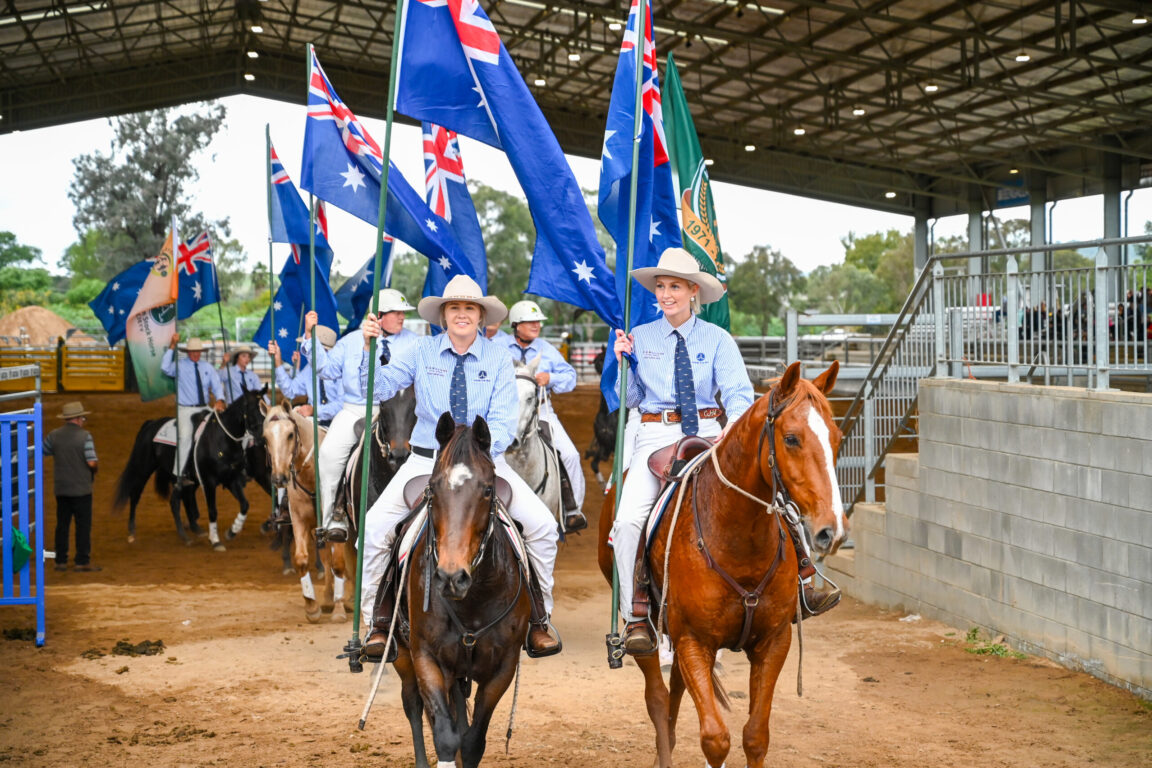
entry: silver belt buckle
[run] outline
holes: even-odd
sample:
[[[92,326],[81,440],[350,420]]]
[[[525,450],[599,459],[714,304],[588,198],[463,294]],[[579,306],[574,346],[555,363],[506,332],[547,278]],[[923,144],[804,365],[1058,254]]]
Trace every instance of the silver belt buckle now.
[[[661,424],[667,425],[671,423],[676,423],[669,421],[669,415],[675,415],[675,409],[666,409],[661,411]]]

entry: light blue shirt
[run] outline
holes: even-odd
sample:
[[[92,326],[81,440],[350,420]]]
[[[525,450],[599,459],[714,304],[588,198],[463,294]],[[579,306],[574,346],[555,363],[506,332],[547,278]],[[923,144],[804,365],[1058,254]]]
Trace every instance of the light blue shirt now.
[[[210,394],[222,400],[224,395],[220,379],[215,369],[210,365],[202,360],[195,363],[187,359],[180,362],[179,366],[176,365],[175,351],[170,348],[165,351],[161,364],[161,372],[172,378],[177,378],[177,404],[183,406],[210,405]],[[196,380],[198,376],[200,380],[203,397],[203,403],[199,402]]]
[[[329,351],[318,345],[317,355],[319,376],[328,381],[339,381],[342,387],[344,402],[353,405],[363,406],[366,402],[364,387],[360,377],[360,370],[365,352],[363,335],[357,330],[345,334]],[[398,353],[405,354],[421,337],[407,329],[403,329],[398,333],[387,337],[390,353],[393,357]],[[306,363],[311,353],[311,342],[301,343],[301,353]],[[377,340],[377,355],[381,346],[381,339]]]
[[[230,404],[235,399],[240,397],[245,390],[258,391],[264,386],[256,373],[250,369],[242,370],[236,365],[228,364],[221,382],[225,401]]]
[[[456,362],[447,332],[431,337],[418,337],[417,344],[392,353],[390,364],[376,369],[374,384],[376,402],[387,400],[409,385],[415,384],[417,422],[410,441],[413,446],[436,450],[439,446],[435,436],[436,424],[443,413],[450,411],[450,386]],[[489,340],[478,336],[464,355],[464,363],[468,401],[467,422],[469,427],[477,416],[486,419],[492,438],[491,452],[494,457],[502,454],[513,439],[518,417],[519,405],[512,363],[507,354]],[[362,360],[360,373],[361,387],[367,389],[368,362]]]
[[[542,358],[536,372],[547,372],[550,376],[547,388],[551,393],[565,393],[573,390],[577,382],[577,375],[574,369],[551,343],[539,337],[532,341],[528,347],[522,347],[511,334],[499,330],[490,340],[499,347],[507,349],[514,361],[530,362],[537,357]]]
[[[628,408],[639,407],[640,413],[654,413],[677,408],[674,379],[674,364],[676,341],[673,331],[678,330],[684,337],[693,372],[693,381],[698,409],[718,407],[716,393],[720,392],[729,423],[739,418],[753,404],[754,392],[737,345],[728,331],[693,316],[676,330],[664,317],[633,328],[635,361],[630,372],[626,402]]]
[[[312,404],[312,383],[310,370],[305,366],[294,374],[291,366],[286,363],[276,368],[276,384],[283,396],[289,399],[304,395]],[[317,387],[321,400],[318,410],[319,421],[330,422],[343,406],[344,400],[341,380],[329,381],[318,376]]]

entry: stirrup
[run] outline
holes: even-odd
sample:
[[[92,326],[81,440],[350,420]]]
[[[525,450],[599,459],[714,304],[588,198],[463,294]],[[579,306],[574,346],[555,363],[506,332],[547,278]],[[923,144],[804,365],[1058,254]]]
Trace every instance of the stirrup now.
[[[386,630],[373,629],[366,640],[362,650],[362,655],[365,661],[379,663],[382,659],[388,638]],[[398,641],[393,637],[385,663],[394,663],[398,657]],[[389,616],[388,623],[392,620]]]
[[[640,657],[654,655],[658,649],[654,633],[647,619],[627,622],[622,642],[625,651],[630,655]]]
[[[349,537],[348,529],[345,527],[334,526],[329,528],[315,528],[315,534],[317,543],[322,545],[326,543],[344,543],[348,541]]]
[[[559,654],[563,648],[563,641],[558,631],[546,620],[542,621],[531,621],[529,625],[529,631],[525,638],[524,649],[529,658],[541,658]],[[531,647],[529,640],[534,629],[541,629],[550,637],[555,636],[556,643],[555,647],[543,650],[536,650]]]
[[[838,605],[842,597],[842,591],[831,579],[824,578],[825,583],[831,588],[826,591],[819,591],[801,581],[799,585],[799,593],[798,597],[800,605],[801,617],[805,619],[825,613]]]

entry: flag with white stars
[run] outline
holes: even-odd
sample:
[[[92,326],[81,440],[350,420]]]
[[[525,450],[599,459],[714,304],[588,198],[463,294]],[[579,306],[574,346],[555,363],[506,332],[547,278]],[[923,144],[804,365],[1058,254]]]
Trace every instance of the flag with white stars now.
[[[137,263],[122,272],[110,281],[99,295],[88,304],[105,329],[109,346],[114,345],[125,337],[125,326],[128,315],[153,265],[153,261],[149,259]]]
[[[316,248],[315,270],[313,270],[309,247],[293,245],[292,256],[286,259],[280,274],[280,284],[273,298],[272,307],[266,313],[252,340],[262,348],[266,348],[270,339],[274,338],[279,342],[289,342],[284,352],[286,356],[295,348],[293,340],[302,333],[302,317],[311,308],[312,280],[315,279],[316,310],[321,324],[338,331],[339,325],[335,298],[329,280],[333,259],[333,251]]]
[[[179,290],[177,301],[177,320],[183,320],[188,318],[201,308],[220,301],[219,284],[211,249],[211,240],[207,231],[199,234],[178,244],[176,260]]]
[[[410,117],[434,123],[504,151],[529,202],[537,235],[527,291],[594,311],[613,327],[621,325],[621,314],[612,278],[581,191],[559,143],[490,20],[477,0],[406,0],[397,79],[396,109]],[[581,272],[574,271],[577,261],[584,265]]]
[[[382,152],[365,127],[339,97],[321,67],[314,50],[310,45],[310,62],[308,103],[301,176],[301,188],[371,224],[377,224],[383,162]],[[454,238],[451,229],[437,224],[437,219],[419,194],[410,186],[393,162],[389,164],[388,191],[384,229],[394,238],[405,243],[431,260],[446,258],[455,266],[466,263],[464,251]]]
[[[270,200],[271,204],[269,225],[272,242],[295,244],[307,247],[314,237],[315,247],[319,250],[332,250],[327,241],[326,219],[322,206],[318,211],[314,236],[310,231],[310,214],[308,208],[276,153],[275,148],[269,145],[269,181],[271,189]]]
[[[467,256],[467,261],[461,268],[479,284],[483,292],[487,293],[487,261],[486,250],[476,211],[468,189],[457,134],[441,126],[423,122],[426,200],[431,211],[450,228]],[[451,269],[445,269],[446,258],[430,261],[422,296],[440,295],[451,276]]]
[[[358,328],[371,302],[374,273],[375,255],[373,254],[354,275],[347,279],[343,285],[336,291],[335,296],[339,313],[348,320],[345,333]],[[382,254],[383,264],[381,278],[381,287],[389,287],[391,283],[393,239],[385,234]]]
[[[654,296],[626,274],[633,150],[632,141],[635,119],[636,69],[638,55],[639,3],[633,0],[621,47],[607,118],[600,177],[598,215],[617,245],[616,289],[622,304],[625,290],[631,289],[632,326],[651,321],[659,315]],[[633,268],[654,266],[665,248],[682,246],[669,158],[665,139],[651,13],[649,5],[642,52],[642,127],[636,183],[635,233],[633,243]]]

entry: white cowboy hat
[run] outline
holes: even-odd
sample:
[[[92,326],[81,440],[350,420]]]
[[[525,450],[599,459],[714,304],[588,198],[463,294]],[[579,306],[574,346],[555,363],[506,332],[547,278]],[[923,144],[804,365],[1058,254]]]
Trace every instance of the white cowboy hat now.
[[[547,318],[542,311],[537,303],[529,300],[524,300],[514,303],[509,311],[509,323],[514,324],[525,322],[545,322]]]
[[[390,288],[386,288],[379,291],[377,302],[378,307],[377,311],[381,313],[396,311],[409,311],[416,308],[409,304],[404,296],[400,291]]]
[[[634,269],[632,275],[638,283],[650,291],[655,292],[656,279],[660,276],[669,276],[682,278],[699,286],[699,298],[701,305],[717,301],[724,296],[724,287],[716,277],[700,269],[699,263],[689,252],[682,248],[668,248],[662,253],[656,266]]]
[[[317,340],[325,349],[329,349],[335,345],[338,339],[337,332],[326,326],[320,325],[316,325],[315,330]],[[310,337],[306,336],[307,335],[296,338],[297,343],[301,344],[310,342]]]
[[[179,346],[179,349],[186,352],[200,352],[205,350],[206,348],[201,339],[197,338],[191,338],[187,343],[187,344]]]
[[[251,356],[254,352],[250,347],[243,345],[240,346],[235,346],[229,350],[229,361],[234,363],[239,355],[243,353],[247,353]]]
[[[418,304],[418,313],[425,320],[432,324],[437,325],[441,324],[440,311],[444,304],[452,302],[469,302],[479,305],[485,312],[484,324],[499,324],[507,316],[507,308],[496,296],[483,296],[479,286],[473,279],[465,275],[456,275],[445,286],[442,297],[430,296],[422,298]]]
[[[64,420],[68,420],[88,415],[91,411],[85,410],[80,401],[74,401],[64,404],[61,412],[58,417]]]

